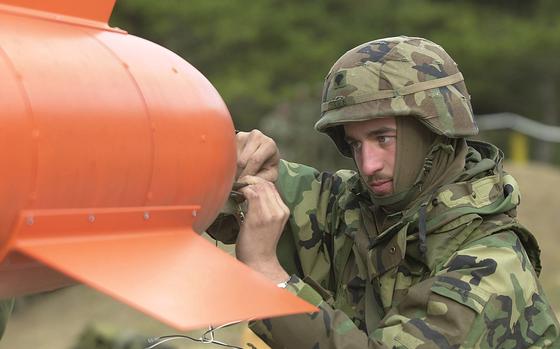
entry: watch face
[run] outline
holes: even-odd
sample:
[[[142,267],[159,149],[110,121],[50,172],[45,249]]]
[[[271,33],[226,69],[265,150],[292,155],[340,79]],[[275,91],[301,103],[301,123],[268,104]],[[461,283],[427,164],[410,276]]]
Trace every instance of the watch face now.
[[[288,279],[288,280],[285,281],[277,284],[277,287],[281,288],[285,288],[287,287],[289,282],[292,280],[292,276],[291,275]]]

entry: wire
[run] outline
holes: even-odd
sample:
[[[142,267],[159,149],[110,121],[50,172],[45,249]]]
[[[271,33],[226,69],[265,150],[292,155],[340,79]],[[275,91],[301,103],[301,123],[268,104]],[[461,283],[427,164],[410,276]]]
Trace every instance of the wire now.
[[[152,349],[166,342],[179,339],[186,339],[204,344],[213,344],[219,346],[230,348],[239,349],[244,349],[241,347],[233,345],[220,341],[216,340],[214,335],[216,331],[239,323],[242,321],[236,321],[219,326],[215,328],[210,325],[208,330],[204,332],[200,338],[196,338],[186,335],[175,334],[173,335],[167,335],[148,339],[149,346],[143,349]]]
[[[214,340],[209,341],[202,338],[195,338],[185,335],[176,335],[172,335],[157,337],[156,342],[145,348],[146,349],[152,349],[166,342],[179,339],[189,339],[189,340],[205,344],[213,344],[219,346],[230,348],[239,349],[244,349],[241,347],[225,343],[220,341]]]

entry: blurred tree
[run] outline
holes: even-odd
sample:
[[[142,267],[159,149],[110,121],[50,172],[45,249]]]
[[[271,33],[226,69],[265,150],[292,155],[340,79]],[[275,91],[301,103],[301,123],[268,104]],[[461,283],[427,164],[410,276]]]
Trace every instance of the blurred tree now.
[[[238,129],[257,128],[262,117],[295,102],[289,109],[301,114],[307,103],[318,103],[322,81],[332,63],[347,50],[361,43],[372,39],[403,34],[429,38],[441,44],[459,63],[472,96],[475,113],[514,112],[553,124],[559,124],[559,109],[556,103],[560,96],[560,67],[555,61],[560,54],[560,23],[557,19],[560,4],[557,0],[511,1],[379,0],[315,1],[277,0],[245,1],[169,0],[157,2],[145,0],[122,0],[117,2],[111,24],[127,29],[131,33],[147,38],[175,51],[204,73],[220,92],[228,105]],[[317,109],[308,121],[286,126],[310,130],[318,115]],[[553,157],[553,151],[548,151],[541,159]]]
[[[317,119],[320,112],[320,106],[317,102],[321,97],[317,94],[313,94],[308,90],[299,89],[297,95],[293,100],[279,104],[273,111],[262,118],[259,127],[264,133],[275,139],[281,151],[281,157],[289,161],[294,161],[307,164],[321,170],[332,171],[343,168],[354,168],[353,161],[344,157],[336,151],[334,143],[325,135],[315,132],[312,128]]]

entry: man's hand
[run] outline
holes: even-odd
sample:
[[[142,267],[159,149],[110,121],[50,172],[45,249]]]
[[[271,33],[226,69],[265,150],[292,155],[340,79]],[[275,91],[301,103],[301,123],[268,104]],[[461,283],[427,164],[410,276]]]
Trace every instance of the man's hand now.
[[[263,274],[273,282],[279,283],[287,280],[289,276],[280,265],[276,253],[276,248],[284,227],[291,213],[283,202],[273,183],[266,181],[261,178],[247,175],[243,180],[250,185],[239,190],[246,196],[248,204],[248,211],[239,233],[236,245],[236,255],[238,259],[253,269]]]
[[[237,171],[236,178],[240,179],[247,175],[259,177],[267,181],[274,182],[278,179],[278,166],[280,157],[278,149],[273,139],[265,135],[260,130],[253,130],[249,132],[240,132],[236,135],[237,147]]]

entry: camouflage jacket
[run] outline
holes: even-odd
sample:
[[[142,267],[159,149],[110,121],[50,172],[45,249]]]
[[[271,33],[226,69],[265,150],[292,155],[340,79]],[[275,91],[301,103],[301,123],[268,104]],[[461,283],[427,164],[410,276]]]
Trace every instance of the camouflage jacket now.
[[[501,152],[492,145],[471,141],[465,170],[454,183],[442,186],[429,197],[419,200],[419,204],[404,212],[396,224],[378,234],[372,226],[375,222],[368,197],[355,171],[339,171],[333,174],[321,173],[310,167],[282,161],[277,186],[292,214],[279,243],[278,256],[283,266],[292,277],[287,289],[320,308],[319,313],[296,315],[253,322],[250,327],[273,348],[501,348],[549,348],[560,347],[558,323],[537,279],[540,267],[538,246],[533,236],[515,220],[515,209],[519,202],[519,191],[515,180],[501,169]],[[223,240],[233,240],[231,234]],[[213,229],[212,235],[220,237]]]
[[[14,304],[14,299],[6,299],[4,300],[0,300],[0,339],[1,339],[5,331],[5,329],[7,325],[8,319],[12,311]]]

